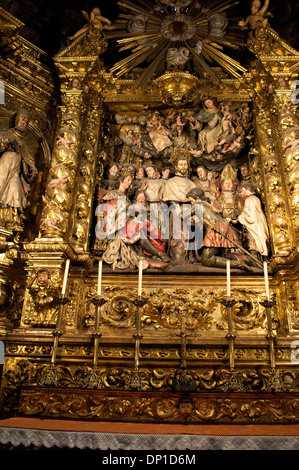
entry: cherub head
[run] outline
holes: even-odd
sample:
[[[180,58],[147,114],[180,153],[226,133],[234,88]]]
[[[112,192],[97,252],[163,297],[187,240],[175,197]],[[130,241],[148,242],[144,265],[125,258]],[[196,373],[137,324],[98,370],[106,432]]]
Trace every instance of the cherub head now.
[[[49,281],[49,273],[47,269],[40,269],[37,273],[36,280],[37,278],[37,283],[42,286],[47,285]]]
[[[251,12],[252,14],[256,14],[259,10],[261,6],[261,1],[259,0],[253,0],[252,4],[251,5]]]
[[[74,78],[71,83],[71,87],[75,89],[79,88],[80,86],[80,82],[78,78]]]
[[[188,397],[184,397],[180,399],[178,405],[180,414],[185,418],[189,417],[192,413],[193,409],[193,402],[191,398]]]

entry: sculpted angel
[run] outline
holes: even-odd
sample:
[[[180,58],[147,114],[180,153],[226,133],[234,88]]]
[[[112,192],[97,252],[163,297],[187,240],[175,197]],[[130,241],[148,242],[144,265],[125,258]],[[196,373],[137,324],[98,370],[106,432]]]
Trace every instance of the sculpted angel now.
[[[101,11],[98,7],[94,7],[89,16],[85,11],[81,11],[84,17],[88,22],[85,26],[79,30],[71,37],[69,37],[70,41],[75,39],[89,29],[93,28],[98,29],[101,33],[103,29],[110,29],[110,30],[115,28],[110,20],[101,15]]]
[[[247,20],[241,20],[238,22],[239,26],[245,27],[249,25],[250,25],[251,29],[255,29],[259,26],[266,27],[268,22],[268,18],[266,17],[266,13],[269,6],[270,1],[269,0],[265,0],[263,7],[261,7],[261,1],[259,0],[253,0],[251,6],[251,14],[245,19]]]

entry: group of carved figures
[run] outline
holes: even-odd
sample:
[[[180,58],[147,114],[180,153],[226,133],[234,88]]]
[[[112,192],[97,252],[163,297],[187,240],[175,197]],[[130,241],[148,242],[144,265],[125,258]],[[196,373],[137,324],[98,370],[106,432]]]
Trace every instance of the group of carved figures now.
[[[144,267],[164,268],[168,266],[198,263],[205,266],[224,268],[229,257],[233,267],[250,271],[261,264],[262,258],[268,256],[268,228],[261,204],[250,181],[250,170],[245,162],[246,148],[253,138],[252,114],[248,103],[235,104],[233,112],[227,103],[218,104],[216,98],[208,98],[203,101],[200,111],[190,109],[161,111],[145,109],[141,114],[117,114],[107,127],[105,150],[106,165],[103,178],[99,185],[95,247],[105,261],[116,269],[127,269],[138,265],[139,259],[143,259]],[[203,219],[198,221],[197,203],[201,203],[203,208]],[[185,220],[183,213],[187,206],[190,210],[190,221]],[[198,229],[201,234],[192,246],[190,241]],[[178,235],[177,220],[181,221]],[[201,232],[198,227],[203,224]]]
[[[98,200],[95,251],[100,252],[106,262],[114,268],[127,269],[138,265],[141,258],[145,268],[149,266],[160,268],[171,265],[182,265],[194,263],[224,268],[227,258],[231,259],[232,267],[250,270],[259,265],[263,257],[267,257],[269,250],[269,231],[260,200],[251,184],[249,167],[244,162],[243,155],[230,153],[230,162],[222,161],[219,167],[210,166],[216,147],[227,145],[230,133],[225,134],[223,107],[221,112],[215,112],[212,119],[205,122],[190,136],[196,136],[199,155],[194,157],[190,139],[185,140],[185,145],[174,145],[169,129],[175,129],[175,136],[179,138],[184,134],[184,125],[180,130],[178,125],[184,114],[170,109],[161,123],[160,114],[154,111],[147,121],[146,116],[116,115],[114,126],[119,132],[119,137],[111,136],[106,128],[105,165],[103,178],[98,185],[97,194]],[[27,205],[27,195],[37,175],[35,161],[26,144],[26,132],[29,121],[28,113],[21,109],[16,115],[14,127],[0,133],[0,183],[1,225],[7,227],[6,222],[22,216]],[[184,206],[191,208],[190,226],[194,229],[199,223],[195,208],[199,202],[203,208],[203,235],[201,245],[191,248],[186,242],[186,232],[181,229],[181,237],[173,236],[173,217],[176,212],[182,215]],[[249,116],[249,106],[241,106],[230,122],[229,129],[244,135],[250,135],[252,126]],[[151,148],[150,158],[144,153],[138,156],[133,149],[137,139],[130,143],[130,129],[140,129],[147,127],[147,132],[139,136],[142,150]],[[65,187],[68,183],[68,177],[62,177],[50,181],[47,187]],[[208,112],[204,108],[197,113],[188,113],[189,131],[193,120],[198,123],[198,116]],[[115,216],[114,232],[107,233],[108,219]],[[203,141],[213,149],[210,153],[202,153]],[[297,147],[299,142],[295,139],[289,146]],[[165,219],[168,224],[168,235],[165,237]],[[134,215],[126,210],[133,204]],[[213,129],[210,123],[214,118],[217,122]],[[210,105],[215,107],[215,100],[209,98]],[[125,208],[119,207],[125,200]],[[160,124],[153,126],[153,121]],[[169,146],[164,146],[169,139]]]
[[[141,258],[145,268],[149,267],[161,268],[168,266],[199,263],[203,266],[225,268],[227,259],[230,259],[232,267],[252,271],[268,256],[268,243],[269,233],[266,219],[259,199],[250,180],[250,173],[247,165],[242,165],[240,181],[238,177],[239,170],[228,163],[220,174],[209,170],[199,165],[190,176],[190,153],[184,149],[178,149],[173,152],[174,175],[168,167],[160,173],[154,164],[146,164],[135,171],[134,165],[126,165],[121,168],[116,164],[112,164],[110,169],[114,174],[107,181],[107,189],[100,187],[98,193],[96,236],[103,249],[103,260],[117,269],[127,269],[138,265]],[[195,241],[196,227],[202,227],[202,237]],[[203,212],[195,211],[199,204]],[[192,230],[186,231],[187,226]]]
[[[218,103],[216,99],[208,97],[204,100],[199,111],[187,109],[179,111],[171,109],[164,113],[157,110],[149,110],[146,105],[144,111],[138,115],[128,114],[116,114],[114,127],[118,128],[118,135],[106,143],[105,149],[108,159],[122,164],[126,163],[141,164],[145,162],[169,164],[172,152],[176,149],[182,148],[189,150],[192,160],[192,165],[204,164],[208,169],[219,171],[224,168],[225,164],[236,158],[252,139],[253,130],[251,109],[247,103],[243,103],[233,111],[228,103]],[[112,132],[113,125],[110,125],[110,132]]]

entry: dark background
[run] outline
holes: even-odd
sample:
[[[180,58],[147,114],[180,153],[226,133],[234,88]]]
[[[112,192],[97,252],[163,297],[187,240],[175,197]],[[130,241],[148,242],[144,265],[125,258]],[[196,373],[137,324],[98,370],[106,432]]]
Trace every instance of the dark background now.
[[[86,22],[80,10],[84,10],[89,13],[94,6],[98,6],[102,10],[102,14],[112,21],[116,19],[120,11],[117,5],[117,0],[95,1],[87,0],[2,0],[2,7],[24,23],[25,25],[21,32],[21,35],[46,52],[52,57],[62,48],[68,45],[67,37],[72,35],[86,23]],[[299,0],[270,0],[269,12],[273,15],[269,21],[273,29],[278,32],[283,39],[287,41],[290,45],[299,50]],[[250,10],[250,0],[241,0],[239,4],[228,11],[228,15],[238,19],[247,17]],[[149,0],[149,6],[154,5],[153,1]],[[200,3],[205,4],[205,0],[201,0]],[[114,53],[110,51],[110,55]]]

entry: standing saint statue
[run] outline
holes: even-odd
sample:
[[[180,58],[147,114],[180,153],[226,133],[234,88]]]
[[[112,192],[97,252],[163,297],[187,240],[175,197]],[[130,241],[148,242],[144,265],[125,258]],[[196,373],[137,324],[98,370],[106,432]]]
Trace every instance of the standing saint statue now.
[[[255,255],[266,258],[268,255],[268,251],[267,242],[269,238],[269,231],[267,221],[261,205],[261,201],[256,195],[253,187],[251,183],[245,183],[242,188],[241,194],[245,201],[243,210],[238,218],[239,221],[247,230],[249,249],[250,252]]]
[[[169,229],[169,253],[172,260],[178,263],[183,263],[187,260],[189,253],[188,249],[186,247],[188,244],[188,234],[184,233],[184,228],[182,223],[183,217],[183,205],[189,202],[187,195],[190,190],[196,187],[194,182],[189,179],[190,153],[185,149],[177,149],[172,153],[171,160],[174,167],[175,175],[167,180],[165,182],[164,186],[163,201],[167,204],[169,209],[173,209],[167,214],[162,214],[163,226],[162,235],[167,232],[168,227]],[[169,218],[165,216],[169,215]]]
[[[11,129],[0,132],[0,151],[2,154],[0,158],[0,204],[2,208],[13,208],[14,212],[23,211],[27,204],[27,195],[30,189],[30,185],[36,177],[38,172],[33,158],[28,147],[25,142],[25,134],[28,127],[29,119],[29,115],[26,110],[20,109],[17,114],[15,120],[15,126]]]
[[[164,202],[173,203],[184,203],[188,202],[186,195],[191,189],[195,187],[195,183],[189,179],[190,159],[190,154],[187,150],[183,149],[178,149],[173,152],[171,157],[172,163],[173,161],[175,175],[167,180],[165,181],[164,188],[163,198]]]

